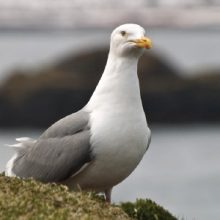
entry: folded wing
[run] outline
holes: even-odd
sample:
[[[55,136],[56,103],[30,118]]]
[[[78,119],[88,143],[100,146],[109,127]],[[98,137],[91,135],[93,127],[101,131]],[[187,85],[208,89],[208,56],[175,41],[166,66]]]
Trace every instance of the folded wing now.
[[[15,175],[23,178],[32,177],[38,180],[45,182],[57,182],[62,181],[75,174],[82,166],[91,161],[93,157],[90,146],[90,132],[88,124],[89,122],[89,113],[82,111],[77,112],[62,119],[54,124],[42,134],[40,138],[36,141],[32,142],[32,146],[24,147],[22,151],[18,154],[13,163],[12,171]]]

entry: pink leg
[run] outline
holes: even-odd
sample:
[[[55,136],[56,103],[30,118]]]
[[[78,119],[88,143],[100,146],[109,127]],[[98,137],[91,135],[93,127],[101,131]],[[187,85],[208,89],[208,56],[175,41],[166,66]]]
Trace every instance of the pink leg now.
[[[111,196],[112,188],[108,188],[110,189],[107,189],[104,191],[105,195],[106,202],[111,203]]]

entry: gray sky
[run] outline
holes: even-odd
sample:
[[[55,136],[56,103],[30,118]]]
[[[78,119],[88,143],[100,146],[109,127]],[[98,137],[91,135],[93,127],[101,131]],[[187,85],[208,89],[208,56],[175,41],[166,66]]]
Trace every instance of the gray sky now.
[[[101,27],[101,28],[114,26],[120,23],[133,22],[150,26],[174,26],[183,27],[215,25],[220,25],[220,0],[138,0],[133,1],[121,0],[67,0],[6,0],[0,0],[0,28],[58,28]]]

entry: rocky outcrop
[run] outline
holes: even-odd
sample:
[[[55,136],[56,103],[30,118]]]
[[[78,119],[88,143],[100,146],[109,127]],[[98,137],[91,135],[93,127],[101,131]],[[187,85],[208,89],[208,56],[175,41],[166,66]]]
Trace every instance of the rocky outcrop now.
[[[60,60],[53,65],[32,70],[21,71],[17,71],[8,79],[0,90],[0,126],[32,126],[45,127],[66,115],[78,110],[86,104],[94,89],[103,71],[107,57],[107,49],[96,50],[75,56],[71,54]],[[200,122],[213,122],[220,121],[220,85],[220,74],[209,74],[209,76],[202,76],[189,79],[184,79],[178,74],[178,70],[174,68],[168,60],[165,60],[157,55],[147,52],[141,59],[139,63],[139,75],[141,87],[143,103],[148,119],[151,123],[155,122],[159,123]]]

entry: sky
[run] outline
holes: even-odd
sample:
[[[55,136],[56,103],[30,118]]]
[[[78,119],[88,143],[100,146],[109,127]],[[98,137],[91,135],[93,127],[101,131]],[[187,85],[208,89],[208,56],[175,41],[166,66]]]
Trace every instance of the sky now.
[[[220,0],[138,0],[133,1],[121,0],[67,0],[6,0],[0,0],[0,29],[27,28],[79,28],[98,27],[102,28],[107,27],[112,27],[118,24],[133,21],[144,25],[153,26],[178,26],[183,27],[209,25],[220,25]]]

